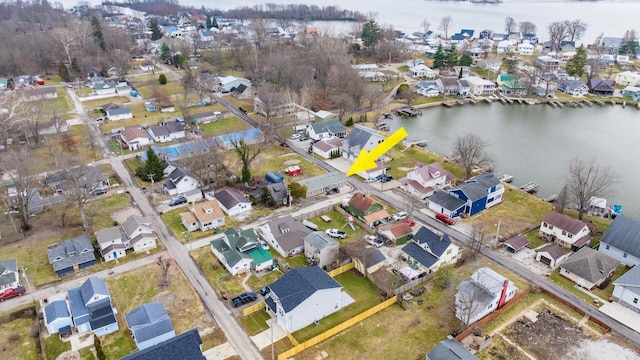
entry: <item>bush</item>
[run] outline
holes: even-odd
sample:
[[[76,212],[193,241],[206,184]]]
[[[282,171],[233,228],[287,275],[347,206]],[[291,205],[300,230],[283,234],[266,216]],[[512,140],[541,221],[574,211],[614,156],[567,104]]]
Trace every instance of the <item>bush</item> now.
[[[165,85],[167,82],[167,78],[165,74],[160,74],[158,78],[158,80],[161,85]]]
[[[20,334],[16,333],[11,333],[7,338],[8,342],[11,343],[18,342],[20,340],[21,336]]]

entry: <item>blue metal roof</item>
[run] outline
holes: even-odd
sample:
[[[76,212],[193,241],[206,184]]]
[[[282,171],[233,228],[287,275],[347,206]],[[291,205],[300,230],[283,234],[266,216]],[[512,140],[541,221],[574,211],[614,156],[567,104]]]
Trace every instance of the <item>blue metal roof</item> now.
[[[50,323],[57,319],[62,318],[66,318],[70,317],[66,302],[65,300],[57,300],[59,301],[54,301],[45,306],[45,316],[48,323]]]
[[[201,360],[205,360],[201,348],[202,341],[196,328],[192,329],[172,338],[150,347],[133,353],[120,360],[173,360],[178,359]]]

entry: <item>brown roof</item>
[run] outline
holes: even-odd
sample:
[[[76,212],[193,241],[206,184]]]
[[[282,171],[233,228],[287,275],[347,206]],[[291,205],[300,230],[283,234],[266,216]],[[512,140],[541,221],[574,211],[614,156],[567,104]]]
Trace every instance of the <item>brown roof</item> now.
[[[576,234],[587,225],[581,221],[573,218],[567,215],[561,214],[557,212],[552,210],[546,215],[542,221],[548,224],[552,225],[568,232],[572,234]]]
[[[398,222],[389,227],[389,230],[396,239],[403,237],[412,233],[412,228],[407,224],[403,222]]]
[[[553,260],[557,260],[561,257],[565,255],[564,249],[560,246],[557,244],[548,244],[539,249],[535,251],[538,252],[545,252],[549,254],[553,259]]]
[[[416,164],[417,170],[421,177],[426,180],[433,179],[437,177],[441,177],[444,176],[447,181],[451,181],[456,177],[448,171],[444,169],[440,163],[436,162],[426,165],[422,163],[418,162]]]
[[[210,222],[210,221],[224,217],[224,214],[219,205],[217,200],[211,200],[205,202],[194,204],[191,210],[195,215],[199,222],[204,223]]]
[[[519,235],[506,240],[503,244],[505,245],[512,248],[514,251],[518,251],[525,247],[529,244],[529,241],[524,237],[520,235]]]
[[[349,205],[363,213],[367,212],[375,202],[373,199],[360,192],[358,192],[353,195],[349,201]]]
[[[390,214],[385,210],[383,209],[368,215],[364,216],[364,218],[367,223],[371,223],[377,221],[381,219],[388,218],[390,217]]]
[[[197,219],[194,213],[190,211],[185,212],[181,213],[180,212],[181,219],[185,222],[190,224],[196,222],[197,220]]]
[[[126,141],[130,141],[136,139],[143,138],[147,138],[147,136],[140,128],[136,127],[128,127],[123,131],[122,131],[121,135]]]

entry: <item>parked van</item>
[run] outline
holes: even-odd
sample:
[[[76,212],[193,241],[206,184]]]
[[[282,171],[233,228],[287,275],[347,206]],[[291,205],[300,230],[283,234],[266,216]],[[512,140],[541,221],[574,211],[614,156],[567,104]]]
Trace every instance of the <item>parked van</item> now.
[[[310,229],[315,231],[319,231],[319,229],[317,225],[312,222],[311,222],[307,220],[303,220],[302,223],[305,226]]]

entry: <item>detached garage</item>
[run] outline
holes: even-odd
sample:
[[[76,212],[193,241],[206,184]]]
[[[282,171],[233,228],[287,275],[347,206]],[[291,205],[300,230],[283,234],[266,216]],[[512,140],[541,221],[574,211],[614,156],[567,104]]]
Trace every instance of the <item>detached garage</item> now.
[[[536,252],[536,260],[541,262],[551,268],[554,268],[562,262],[566,257],[565,250],[557,244],[547,244],[540,248]]]

